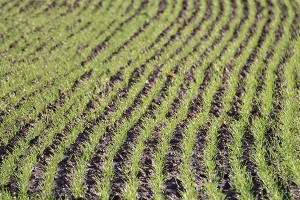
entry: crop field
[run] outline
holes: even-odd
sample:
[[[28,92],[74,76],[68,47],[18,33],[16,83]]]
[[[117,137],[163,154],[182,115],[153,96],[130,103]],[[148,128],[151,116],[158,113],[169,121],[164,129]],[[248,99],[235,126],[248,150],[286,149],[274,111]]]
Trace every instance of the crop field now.
[[[293,0],[65,0],[0,0],[0,199],[206,199],[300,199],[300,1]]]

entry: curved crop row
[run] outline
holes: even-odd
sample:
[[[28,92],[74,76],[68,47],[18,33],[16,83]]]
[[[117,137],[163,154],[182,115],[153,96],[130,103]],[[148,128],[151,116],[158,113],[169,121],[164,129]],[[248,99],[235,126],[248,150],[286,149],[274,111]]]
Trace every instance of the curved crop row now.
[[[26,198],[58,199],[62,198],[73,199],[300,199],[300,150],[299,143],[300,119],[298,102],[300,98],[300,74],[299,57],[300,17],[299,2],[292,0],[229,0],[140,0],[110,0],[79,0],[65,1],[5,0],[0,3],[0,199]]]

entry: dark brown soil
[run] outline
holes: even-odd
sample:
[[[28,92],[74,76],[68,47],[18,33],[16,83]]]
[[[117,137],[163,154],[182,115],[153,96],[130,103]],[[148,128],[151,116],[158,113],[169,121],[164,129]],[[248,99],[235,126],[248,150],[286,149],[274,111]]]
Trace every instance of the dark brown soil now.
[[[20,117],[1,134],[6,134],[17,128],[16,132],[6,144],[0,141],[0,168],[9,154],[13,154],[23,139],[30,144],[17,158],[15,168],[7,184],[0,186],[0,189],[8,190],[13,197],[18,197],[20,188],[18,177],[18,172],[22,171],[21,159],[31,154],[33,149],[41,147],[49,129],[57,125],[51,119],[54,113],[58,112],[85,83],[91,84],[91,80],[98,79],[88,92],[93,94],[82,112],[62,125],[62,131],[55,133],[50,144],[39,154],[32,170],[27,193],[30,198],[43,193],[44,174],[51,161],[77,123],[84,123],[85,127],[64,151],[64,155],[58,164],[54,180],[53,199],[75,199],[70,189],[72,183],[70,179],[72,171],[76,166],[86,147],[99,125],[104,126],[104,132],[90,157],[85,176],[84,187],[87,199],[97,199],[97,179],[102,176],[104,164],[108,153],[108,147],[113,145],[115,133],[120,130],[120,125],[130,119],[143,102],[144,98],[155,88],[158,80],[164,75],[166,79],[162,86],[145,111],[129,130],[113,158],[112,164],[114,175],[110,181],[110,199],[122,199],[128,175],[126,169],[131,162],[130,157],[132,150],[136,145],[147,120],[156,118],[161,106],[168,97],[168,90],[177,79],[185,63],[215,31],[216,25],[224,15],[225,0],[208,1],[205,15],[198,24],[193,24],[200,13],[201,1],[193,0],[194,8],[190,7],[193,1],[183,0],[178,15],[169,25],[164,27],[152,43],[140,49],[141,56],[147,55],[150,50],[156,49],[154,54],[139,66],[134,65],[137,61],[129,56],[123,64],[114,71],[106,67],[111,61],[116,59],[136,42],[139,37],[148,31],[149,27],[159,20],[169,6],[174,14],[177,1],[160,0],[157,12],[151,19],[146,11],[153,3],[148,0],[144,0],[135,8],[135,0],[130,0],[127,7],[113,5],[115,1],[108,2],[107,12],[111,12],[111,8],[115,6],[117,12],[121,12],[121,21],[113,19],[99,32],[93,19],[83,20],[82,16],[92,4],[92,0],[55,1],[44,4],[40,1],[30,0],[26,2],[15,1],[8,5],[8,0],[0,4],[0,11],[9,6],[8,12],[15,12],[1,21],[7,23],[12,18],[18,17],[18,13],[32,12],[42,6],[43,8],[29,15],[33,18],[50,14],[54,10],[61,8],[54,20],[63,20],[72,13],[78,15],[62,30],[70,32],[57,41],[54,37],[38,37],[35,41],[27,40],[32,35],[60,30],[60,26],[49,28],[51,21],[20,33],[0,53],[0,57],[15,51],[24,55],[10,59],[11,66],[28,63],[39,64],[49,55],[53,56],[63,47],[67,52],[74,50],[73,59],[80,62],[63,74],[50,77],[48,82],[40,82],[43,77],[39,75],[28,80],[28,84],[38,87],[28,94],[19,97],[19,101],[10,105],[0,113],[0,126],[11,113],[21,111],[26,103],[47,90],[57,86],[59,80],[74,77],[65,90],[58,90],[52,102],[46,102],[44,107],[33,120]],[[229,199],[238,199],[238,193],[233,186],[232,173],[229,158],[233,136],[230,130],[230,123],[240,121],[243,115],[241,111],[245,89],[245,81],[255,60],[260,57],[258,53],[269,34],[275,15],[275,5],[269,0],[266,7],[256,0],[255,2],[257,11],[255,21],[251,26],[244,40],[235,52],[229,63],[224,63],[220,86],[213,95],[210,108],[203,108],[203,97],[214,76],[214,62],[220,59],[233,42],[240,36],[241,29],[248,18],[250,8],[247,2],[240,2],[244,5],[243,16],[235,28],[233,35],[221,50],[216,59],[210,63],[204,71],[204,78],[189,106],[187,114],[180,120],[172,134],[168,151],[164,156],[163,174],[165,178],[161,194],[167,199],[181,199],[185,189],[179,177],[182,151],[181,147],[189,121],[196,118],[204,109],[209,111],[209,117],[218,119],[225,114],[227,118],[218,129],[217,134],[216,165],[215,174],[218,179],[218,188]],[[284,23],[290,12],[284,2],[278,2],[281,11],[280,24],[275,30],[275,41],[268,50],[267,55],[263,60],[264,64],[256,75],[258,82],[252,102],[252,107],[243,135],[240,165],[246,168],[253,185],[251,192],[256,199],[268,199],[267,190],[259,176],[257,167],[251,156],[254,152],[255,137],[251,130],[252,121],[258,117],[268,118],[264,145],[267,151],[265,158],[267,165],[277,167],[273,162],[272,153],[278,153],[274,147],[275,142],[281,142],[276,132],[280,114],[284,108],[282,105],[285,80],[283,80],[284,66],[292,55],[292,49],[287,49],[275,71],[275,88],[273,96],[273,108],[269,116],[263,116],[259,96],[263,90],[268,66],[273,58],[278,42],[282,39],[284,31]],[[165,120],[172,120],[177,114],[187,93],[198,77],[194,72],[203,66],[203,59],[210,56],[229,30],[232,21],[237,17],[237,0],[230,0],[230,18],[225,26],[221,27],[216,38],[205,50],[190,67],[167,112]],[[153,199],[154,195],[150,185],[153,174],[154,156],[159,150],[162,131],[166,126],[164,120],[156,123],[151,134],[144,143],[144,150],[140,158],[140,167],[137,177],[139,181],[136,195],[138,199]],[[195,188],[200,198],[208,199],[204,189],[208,174],[203,164],[207,135],[213,120],[209,119],[197,131],[190,166],[195,176]],[[223,100],[234,67],[233,63],[246,49],[256,32],[258,22],[262,19],[264,10],[268,10],[268,18],[258,42],[240,71],[236,94],[230,103],[232,108],[224,113]],[[184,49],[202,30],[204,23],[212,18],[212,8],[216,2],[220,6],[217,17],[208,28],[204,36],[198,39],[186,57],[176,61],[176,65],[168,73],[164,71],[170,60],[177,59]],[[98,63],[97,61],[113,42],[117,35],[129,27],[136,18],[144,15],[142,26],[137,28],[126,38]],[[300,199],[300,189],[295,182],[283,180],[280,174],[276,174],[275,180],[281,193],[287,198]],[[142,78],[146,78],[146,82],[131,104],[125,109],[120,118],[111,123],[112,118],[121,104]],[[73,41],[75,37],[91,31],[96,35],[91,41],[97,41],[95,45],[91,42],[72,47],[72,45],[64,46]],[[190,24],[194,25],[191,33],[178,49],[172,55],[164,55],[173,42],[179,41]],[[297,2],[291,2],[296,16],[291,27],[291,38],[299,38],[300,16]],[[31,129],[48,118],[46,128],[39,133],[31,133]],[[18,88],[1,98],[2,102],[21,94]],[[103,6],[103,0],[99,0],[92,9],[95,15]],[[0,75],[4,80],[14,76],[13,68]],[[105,98],[109,98],[108,104],[99,110],[99,105]],[[0,32],[0,40],[4,41],[12,36]],[[153,64],[164,56],[169,57],[163,64]],[[69,116],[76,105],[70,105],[65,114]],[[105,68],[97,75],[93,65]],[[87,117],[92,112],[97,114],[96,118],[88,121]],[[17,26],[25,21],[13,19]],[[177,32],[170,34],[174,27],[179,24]],[[108,78],[106,84],[101,83],[103,77]],[[146,76],[145,71],[151,69],[151,74]],[[125,70],[131,70],[129,79]],[[187,18],[189,9],[193,14]],[[300,88],[298,79],[295,87]],[[112,32],[104,36],[108,29]],[[296,40],[290,40],[290,45]],[[158,47],[163,40],[164,44]],[[14,30],[11,26],[9,32]]]

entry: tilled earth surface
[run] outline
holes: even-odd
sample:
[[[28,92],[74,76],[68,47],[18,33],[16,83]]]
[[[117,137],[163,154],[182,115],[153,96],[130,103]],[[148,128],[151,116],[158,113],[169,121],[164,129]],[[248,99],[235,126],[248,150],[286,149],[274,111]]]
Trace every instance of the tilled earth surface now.
[[[300,3],[292,0],[279,1],[275,0],[253,1],[229,0],[140,0],[107,0],[43,1],[27,0],[21,1],[5,0],[0,2],[0,165],[0,198],[90,199],[300,199],[300,87]]]

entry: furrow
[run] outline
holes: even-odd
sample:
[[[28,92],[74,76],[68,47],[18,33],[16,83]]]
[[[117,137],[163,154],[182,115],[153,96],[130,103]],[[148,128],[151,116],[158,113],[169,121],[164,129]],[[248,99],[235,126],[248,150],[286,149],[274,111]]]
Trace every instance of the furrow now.
[[[81,62],[81,65],[84,66],[95,58],[105,47],[109,42],[110,39],[119,31],[120,31],[123,25],[128,23],[129,22],[136,16],[146,7],[147,7],[148,1],[149,0],[144,0],[139,7],[132,16],[131,16],[123,22],[121,22],[119,26],[112,32],[112,34],[107,37],[104,41],[99,44],[93,49],[91,54],[89,55],[88,56],[86,60]],[[164,7],[160,7],[161,10],[158,13],[157,11],[157,16],[159,16],[162,11],[163,13]],[[160,4],[160,6],[164,6],[166,4]],[[108,57],[108,59],[110,58],[112,57]],[[132,37],[134,37],[133,35]],[[147,25],[147,22],[146,23]]]
[[[192,186],[191,178],[191,173],[188,173],[189,169],[189,159],[192,159],[188,156],[183,155],[190,155],[193,147],[193,141],[195,137],[196,141],[199,141],[199,145],[197,142],[195,147],[197,151],[192,158],[193,158],[193,167],[191,166],[196,172],[196,176],[198,180],[198,187],[203,187],[202,185],[206,182],[207,185],[207,181],[205,179],[210,179],[210,171],[206,172],[206,171],[203,167],[203,163],[209,170],[213,171],[214,169],[212,161],[208,160],[204,161],[208,163],[204,163],[198,160],[203,160],[203,156],[207,156],[211,159],[215,156],[206,154],[213,153],[213,148],[208,149],[208,146],[202,155],[202,152],[204,147],[203,143],[204,139],[213,141],[217,139],[211,135],[206,136],[207,128],[204,127],[198,132],[196,128],[190,127],[187,132],[192,132],[191,135],[188,135],[188,138],[183,141],[184,152],[188,151],[190,153],[183,153],[182,155],[185,159],[183,163],[183,169],[186,174],[190,174],[190,176],[185,177],[185,179],[189,184],[191,188]],[[212,127],[209,131],[210,135],[211,134],[219,129],[215,125],[222,123],[222,117],[218,118],[211,123],[207,124]],[[231,99],[233,90],[229,90],[224,98],[227,100],[222,104],[226,111],[229,106],[225,102]],[[207,189],[215,190],[216,185],[210,183],[206,186]],[[243,40],[245,41],[242,36],[241,45],[245,44]],[[195,132],[199,134],[198,136],[194,137]],[[235,77],[238,71],[234,70]],[[201,119],[202,123],[205,124],[205,120]],[[210,196],[210,198],[218,198],[216,197]],[[233,65],[234,61],[229,65]],[[211,195],[209,191],[208,191],[208,195]],[[234,84],[229,86],[234,87]],[[243,56],[242,59],[246,59]],[[236,53],[235,51],[235,55],[237,55]],[[224,71],[226,71],[226,67]],[[208,177],[207,175],[208,172]],[[212,181],[214,180],[209,180]]]
[[[252,108],[251,107],[251,101],[253,101],[249,99],[248,95],[255,95],[255,89],[257,85],[257,81],[255,84],[256,86],[247,87],[247,84],[246,87],[246,92],[248,87],[249,92],[244,95],[245,100],[241,100],[245,103],[242,105],[241,114],[241,118],[239,122],[234,123],[235,125],[230,127],[232,128],[231,129],[235,134],[233,134],[233,141],[232,143],[236,145],[234,146],[238,146],[242,145],[241,139],[242,141],[243,134],[236,134],[239,130],[239,132],[243,130],[247,125],[247,121]],[[273,36],[275,36],[276,32],[276,29],[280,22],[277,17],[277,20],[273,21],[273,25],[271,30],[267,38],[268,38],[261,48],[261,52],[262,51],[266,52],[263,54],[266,56],[259,61],[254,63],[255,65],[253,66],[257,66],[256,64],[260,62],[264,62],[268,57],[269,55],[268,53],[269,49],[273,48],[270,41],[274,41],[274,37],[273,37],[269,36],[273,34]],[[243,155],[239,152],[238,154],[238,149],[233,149],[232,147],[233,150],[231,154],[231,156],[235,154],[236,155],[240,155],[237,157],[241,157]],[[238,166],[238,167],[233,169],[237,169],[237,173],[239,169],[242,173],[246,173],[242,171],[246,170],[245,169],[242,165],[242,167]],[[231,165],[233,165],[239,161],[233,161],[232,160]],[[257,176],[256,181],[254,177],[253,181],[254,181],[262,183],[261,181],[257,181],[258,177]],[[249,188],[245,188],[243,185],[244,189],[245,190],[249,190]],[[230,157],[236,159],[238,158],[236,157]],[[251,175],[255,177],[254,173]],[[239,187],[241,187],[241,182],[240,185]],[[253,193],[257,193],[259,192],[255,192]],[[264,184],[266,184],[265,181]],[[246,99],[247,96],[247,101]]]
[[[215,199],[300,199],[300,193],[300,75],[300,2],[296,0],[142,0],[109,0],[42,0],[1,0],[0,6],[0,199]]]
[[[10,118],[10,120],[11,120],[11,119]]]
[[[130,157],[129,159],[128,155],[130,152],[131,147],[137,140],[138,135],[137,134],[141,128],[142,122],[145,119],[147,119],[147,115],[153,115],[153,111],[158,107],[155,105],[160,105],[163,103],[160,103],[159,99],[157,100],[152,100],[152,102],[150,108],[151,112],[146,112],[138,121],[133,127],[131,127],[127,134],[126,139],[116,154],[113,160],[117,163],[114,165],[115,177],[111,182],[112,194],[113,197],[116,194],[121,194],[124,189],[124,187],[123,183],[125,183],[125,165],[130,162]],[[177,73],[178,75],[178,70],[176,66],[168,75],[167,79],[167,83],[170,83],[169,79],[172,79]],[[129,192],[129,191],[125,193],[128,198],[136,193],[136,191]],[[167,89],[163,89],[161,94],[160,92],[160,96],[165,96],[164,92],[165,93]],[[191,23],[192,16],[187,19],[188,23],[187,24]],[[183,1],[183,8],[186,9],[186,2]],[[194,6],[195,7],[199,6],[196,1]],[[182,17],[182,12],[180,12],[178,17]],[[180,32],[176,33],[180,35]],[[166,86],[163,88],[167,88]],[[193,9],[196,10],[198,9]]]
[[[170,126],[171,131],[173,129],[176,127],[172,128]],[[215,44],[213,41],[213,46]],[[174,196],[170,196],[173,198],[174,198]],[[161,147],[164,146],[163,144]],[[174,124],[176,124],[175,121]],[[167,130],[169,129],[164,129]],[[171,133],[172,131],[169,132]],[[155,183],[154,185],[156,185]],[[171,122],[170,121],[170,123],[171,123]],[[167,145],[166,144],[166,146],[167,146]],[[164,153],[163,154],[164,156]],[[154,163],[155,163],[155,162],[154,161]],[[170,194],[169,193],[169,195],[170,195]],[[174,194],[173,193],[173,195],[174,195]]]
[[[99,149],[101,149],[100,147]],[[99,165],[98,163],[97,165]],[[105,165],[104,164],[104,166],[105,166]]]
[[[30,81],[30,82],[35,81],[37,83],[34,88],[30,87],[25,88],[24,87],[25,91],[30,92],[30,90],[35,88],[36,87],[41,87],[38,85],[43,84],[47,84],[47,82],[42,82],[38,81],[43,79],[41,78],[44,77],[46,75],[48,75],[49,78],[49,75],[56,75],[56,73],[52,73],[56,71],[51,71],[52,69],[48,67],[47,71],[48,70],[50,70],[51,73],[47,74],[47,72],[46,74],[44,69],[43,72],[43,76],[39,76],[38,78],[32,78]],[[71,71],[80,70],[78,69],[83,68],[79,65],[77,63],[75,68],[70,68],[73,70]],[[57,56],[55,55],[60,54],[62,53],[64,48],[61,48],[60,52],[54,52],[58,54],[53,54],[53,56]],[[56,68],[57,72],[63,72],[67,70],[64,70],[62,71],[55,65],[57,69]],[[60,76],[56,77],[58,78],[53,78],[53,82],[54,81],[60,80],[58,79],[62,77]],[[88,49],[89,49],[86,45],[85,49]],[[14,98],[14,101],[18,100]],[[80,59],[81,59],[81,55],[79,58]],[[69,68],[71,67],[73,66],[69,66]],[[77,60],[78,58],[74,59]],[[75,40],[75,39],[76,38],[72,39]],[[76,62],[81,62],[79,61],[78,61]],[[82,55],[82,50],[81,53]],[[87,28],[86,30],[88,30]],[[66,33],[68,33],[67,31]],[[70,40],[69,42],[71,42]]]

